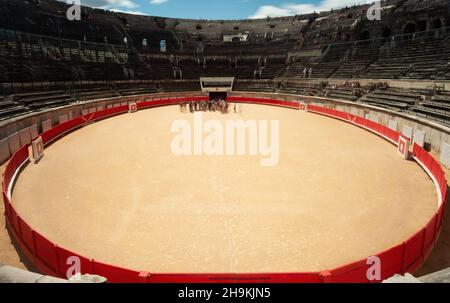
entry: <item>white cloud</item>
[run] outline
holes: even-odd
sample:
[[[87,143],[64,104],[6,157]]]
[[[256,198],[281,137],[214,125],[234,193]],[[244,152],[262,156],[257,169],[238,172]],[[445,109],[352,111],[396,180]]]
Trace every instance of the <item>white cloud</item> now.
[[[82,0],[81,3],[88,6],[106,9],[110,9],[113,7],[122,7],[128,9],[133,9],[138,7],[139,5],[134,2],[135,1],[129,0]]]
[[[154,5],[158,5],[163,4],[168,2],[168,0],[150,0],[150,4]]]
[[[132,10],[126,10],[125,8],[125,10],[117,8],[113,8],[109,10],[112,10],[110,11],[116,12],[129,14],[140,15],[145,15],[145,13],[141,12],[142,11]]]
[[[251,16],[248,18],[254,19],[258,18],[275,17],[287,16],[296,15],[306,14],[315,12],[328,11],[332,9],[336,9],[359,4],[365,4],[370,3],[373,1],[363,0],[322,0],[319,4],[306,3],[302,4],[288,3],[277,6],[268,5],[262,6]]]

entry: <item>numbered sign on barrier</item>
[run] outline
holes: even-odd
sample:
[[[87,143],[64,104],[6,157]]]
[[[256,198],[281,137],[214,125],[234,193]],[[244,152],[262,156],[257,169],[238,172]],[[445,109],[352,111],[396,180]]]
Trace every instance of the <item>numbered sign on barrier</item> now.
[[[39,137],[33,141],[32,144],[32,149],[34,162],[35,164],[39,162],[40,160],[44,155],[44,149],[42,137]]]
[[[303,111],[307,111],[307,107],[305,103],[301,103],[300,101],[299,106],[299,110]]]
[[[400,136],[398,144],[398,151],[404,160],[408,160],[409,158],[410,141],[407,138]]]
[[[134,103],[129,103],[129,111],[130,113],[134,113],[138,111],[137,106],[137,104],[133,102]]]

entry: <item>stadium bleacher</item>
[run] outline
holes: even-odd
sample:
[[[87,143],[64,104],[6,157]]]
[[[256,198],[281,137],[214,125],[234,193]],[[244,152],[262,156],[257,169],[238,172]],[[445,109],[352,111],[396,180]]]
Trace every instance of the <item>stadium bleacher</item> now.
[[[207,76],[236,77],[234,89],[239,91],[278,92],[324,97],[368,104],[411,113],[442,123],[450,124],[447,114],[448,93],[436,92],[427,96],[422,92],[403,89],[355,87],[341,84],[327,84],[336,80],[365,81],[375,80],[432,81],[450,81],[450,32],[448,0],[433,0],[425,7],[421,0],[390,0],[382,2],[384,17],[380,24],[374,24],[365,18],[368,5],[356,6],[325,12],[289,17],[236,21],[187,20],[135,15],[89,8],[82,8],[88,21],[79,23],[69,22],[65,17],[66,3],[50,0],[31,1],[0,0],[0,12],[5,18],[0,19],[0,69],[1,119],[72,103],[122,96],[201,89],[197,79]],[[423,14],[426,7],[428,22],[404,20],[404,14]],[[223,36],[246,33],[246,40],[225,41]],[[78,82],[97,83],[79,86]],[[398,28],[399,20],[404,26]]]

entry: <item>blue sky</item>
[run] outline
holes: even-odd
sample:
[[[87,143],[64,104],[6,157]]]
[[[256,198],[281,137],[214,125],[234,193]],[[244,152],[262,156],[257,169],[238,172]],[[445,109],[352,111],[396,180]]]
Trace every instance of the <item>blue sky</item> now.
[[[117,11],[158,16],[181,18],[204,19],[237,19],[273,17],[300,14],[310,13],[314,11],[321,11],[348,6],[355,4],[368,3],[370,0],[266,0],[80,0],[82,5],[95,7]],[[75,0],[60,0],[66,2],[70,2]]]

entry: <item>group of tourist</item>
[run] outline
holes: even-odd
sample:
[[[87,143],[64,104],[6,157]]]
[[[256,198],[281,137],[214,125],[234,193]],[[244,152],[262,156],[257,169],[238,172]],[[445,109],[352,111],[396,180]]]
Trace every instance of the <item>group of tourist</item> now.
[[[212,111],[211,112],[219,111],[222,113],[227,113],[228,111],[228,102],[225,100],[220,98],[218,99],[214,99],[206,101],[191,101],[181,104],[181,107],[185,109],[189,108],[189,112],[191,113],[203,111],[202,112]]]

